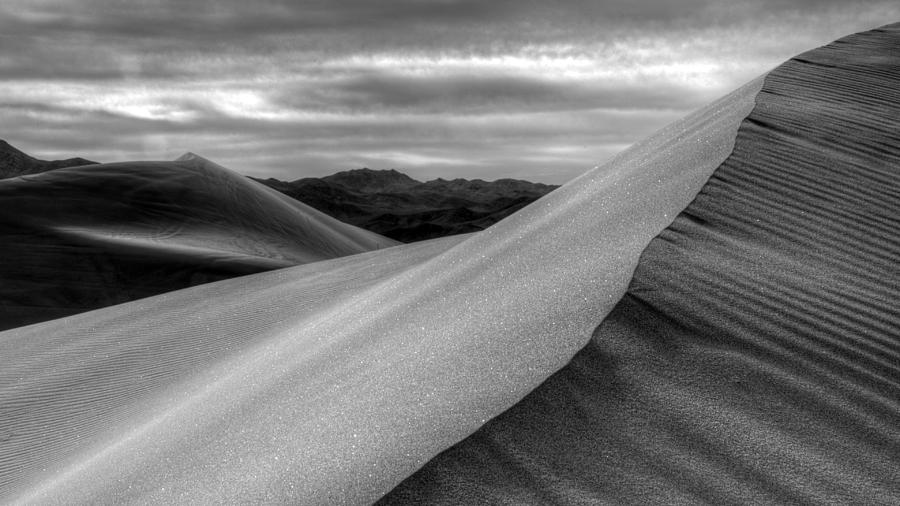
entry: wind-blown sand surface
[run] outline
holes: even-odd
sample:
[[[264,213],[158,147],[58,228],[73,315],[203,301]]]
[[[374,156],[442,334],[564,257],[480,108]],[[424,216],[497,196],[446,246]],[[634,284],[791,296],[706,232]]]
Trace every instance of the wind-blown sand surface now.
[[[754,110],[740,126],[733,153],[715,173],[697,197],[644,252],[627,293],[573,361],[518,404],[436,458],[387,496],[381,504],[900,504],[900,174],[900,23],[849,37],[795,58],[768,74]]]
[[[0,402],[5,432],[0,439],[0,501],[30,503],[277,503],[336,504],[373,502],[430,459],[514,404],[569,361],[589,340],[592,331],[623,295],[641,251],[685,207],[731,151],[737,127],[751,109],[760,79],[674,125],[477,235],[405,246],[213,283],[0,334]]]
[[[174,162],[131,162],[58,169],[30,176],[0,180],[0,200],[4,205],[0,225],[0,329],[8,329],[213,281],[398,245],[398,242],[341,222],[240,175],[190,153]]]

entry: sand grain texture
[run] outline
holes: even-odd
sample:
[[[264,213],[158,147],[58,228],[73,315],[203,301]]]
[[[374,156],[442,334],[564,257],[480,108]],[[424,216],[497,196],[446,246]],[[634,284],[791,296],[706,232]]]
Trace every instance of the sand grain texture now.
[[[477,430],[484,422],[512,406],[570,360],[587,343],[594,328],[623,295],[641,251],[682,210],[731,151],[737,127],[750,110],[762,80],[757,80],[666,129],[486,230],[471,236],[403,246],[213,283],[32,326],[0,333],[0,398],[7,435],[0,443],[0,501],[18,503],[158,504],[239,503],[358,504],[374,502],[435,455]]]
[[[768,74],[753,111],[740,126],[732,155],[718,168],[698,196],[643,253],[627,293],[572,362],[511,409],[436,458],[382,500],[386,504],[900,504],[900,226],[900,23],[849,37],[794,58]]]

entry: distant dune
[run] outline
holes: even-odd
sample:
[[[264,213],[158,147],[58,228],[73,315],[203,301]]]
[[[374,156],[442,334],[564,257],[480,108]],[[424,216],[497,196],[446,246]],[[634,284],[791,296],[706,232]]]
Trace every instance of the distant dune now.
[[[900,228],[900,23],[846,38],[793,59],[768,74],[753,111],[740,126],[732,155],[719,167],[698,196],[644,252],[627,293],[572,362],[511,409],[436,458],[387,496],[383,504],[900,504]]]
[[[0,220],[0,330],[37,322],[208,282],[367,251],[398,243],[339,221],[195,155],[187,155],[174,162],[132,162],[63,168],[24,177],[0,180],[0,199],[4,207]]]
[[[423,183],[395,170],[355,169],[320,178],[306,178],[290,182],[268,179],[258,181],[343,221],[403,242],[409,242],[483,230],[553,190],[556,186],[511,179],[492,181],[456,179],[452,180],[436,179]]]
[[[373,170],[364,168],[339,172],[322,178],[305,178],[289,182],[273,179],[250,178],[339,220],[402,242],[411,242],[483,230],[553,190],[558,186],[511,179],[492,181],[456,179],[452,180],[437,179],[425,182],[418,181],[395,170]],[[0,139],[0,179],[40,173],[61,168],[94,164],[98,163],[81,158],[52,161],[37,160]]]
[[[63,160],[47,161],[34,158],[28,155],[12,146],[4,140],[0,140],[0,179],[39,173],[60,168],[89,165],[98,163],[81,158],[74,158]]]
[[[0,501],[94,503],[290,503],[357,504],[375,501],[429,460],[517,402],[570,360],[624,293],[642,250],[683,210],[729,153],[740,121],[750,112],[761,81],[755,81],[533,203],[483,232],[428,241],[202,285],[62,319],[0,333],[0,406],[8,407],[5,440],[0,446]]]
[[[666,128],[482,232],[410,244],[215,282],[0,333],[0,502],[110,504],[366,504],[382,499],[384,504],[898,503],[900,456],[900,313],[895,302],[900,296],[900,82],[900,25],[891,25],[802,55]],[[244,184],[232,182],[214,187],[245,202]],[[202,171],[212,164],[191,158],[177,165]],[[266,191],[260,201],[290,203],[289,197]],[[77,237],[112,235],[73,227]],[[189,247],[217,243],[205,238]]]

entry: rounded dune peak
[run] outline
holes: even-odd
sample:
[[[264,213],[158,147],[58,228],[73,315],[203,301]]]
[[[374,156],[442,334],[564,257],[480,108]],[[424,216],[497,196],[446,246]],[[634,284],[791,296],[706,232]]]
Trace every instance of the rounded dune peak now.
[[[0,268],[0,329],[20,326],[213,281],[374,250],[397,242],[339,221],[191,152],[172,162],[125,162],[66,168],[17,178],[0,180],[0,198],[7,207],[0,219],[0,253],[6,260]]]
[[[26,413],[9,431],[52,426],[51,442],[16,440],[29,459],[16,468],[0,469],[0,485],[11,491],[1,498],[27,497],[34,502],[68,499],[85,503],[129,502],[286,503],[360,504],[373,502],[427,461],[521,399],[569,361],[589,340],[592,332],[625,291],[642,249],[684,208],[731,149],[738,123],[751,111],[759,79],[664,130],[611,162],[476,235],[412,244],[215,283],[73,317],[65,326],[52,322],[13,331],[0,338],[30,343],[30,350],[55,348],[59,342],[77,342],[81,354],[102,358],[95,350],[123,350],[115,356],[134,356],[148,383],[129,382],[136,368],[68,359],[69,369],[57,374],[75,386],[78,410],[46,409]],[[43,469],[61,462],[86,463],[53,471],[61,479],[32,488]],[[0,354],[0,374],[28,375],[12,366],[24,361],[20,355]],[[27,366],[45,371],[56,368],[58,355],[49,354]],[[108,430],[110,417],[122,421],[122,430]],[[12,402],[26,404],[18,390],[9,392]],[[222,486],[202,491],[195,484],[216,482]],[[92,373],[90,385],[78,378]],[[50,388],[36,380],[33,389]]]
[[[690,503],[897,503],[897,355],[896,266],[896,211],[897,73],[891,68],[854,64],[835,69],[843,49],[867,48],[890,55],[900,33],[896,31],[834,45],[828,54],[785,64],[804,69],[798,74],[773,71],[664,129],[479,234],[402,246],[209,284],[0,334],[0,407],[12,407],[0,434],[0,501],[20,503],[186,503],[371,504],[411,475],[385,502],[401,504]]]
[[[175,161],[187,161],[189,160],[198,158],[202,158],[201,156],[191,151],[187,151],[175,159]]]
[[[207,158],[193,152],[188,151],[172,161],[179,163],[191,163],[200,166],[215,167],[220,169],[231,170]]]
[[[173,161],[180,162],[194,161],[207,162],[211,162],[211,161],[202,156],[190,151],[187,151]]]

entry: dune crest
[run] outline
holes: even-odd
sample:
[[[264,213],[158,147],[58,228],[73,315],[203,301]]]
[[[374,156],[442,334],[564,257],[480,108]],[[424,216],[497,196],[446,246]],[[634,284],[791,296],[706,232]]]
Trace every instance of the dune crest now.
[[[399,243],[341,222],[196,155],[185,156],[174,162],[127,162],[63,168],[24,177],[0,180],[0,197],[5,207],[0,219],[0,306],[0,329],[30,324],[217,280],[383,248]]]
[[[91,502],[302,502],[352,504],[374,501],[428,460],[516,402],[562,366],[587,342],[593,329],[624,293],[642,249],[685,207],[731,150],[737,126],[752,108],[760,79],[668,128],[479,234],[409,245],[210,284],[0,334],[0,405],[17,407],[0,450],[0,486],[5,500]],[[43,440],[33,435],[46,427]]]
[[[900,271],[900,23],[850,36],[792,59],[768,74],[754,109],[738,129],[734,150],[693,201],[644,251],[628,291],[572,362],[512,408],[436,458],[385,497],[380,504],[900,504]]]

